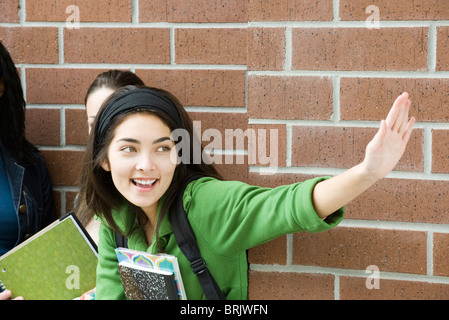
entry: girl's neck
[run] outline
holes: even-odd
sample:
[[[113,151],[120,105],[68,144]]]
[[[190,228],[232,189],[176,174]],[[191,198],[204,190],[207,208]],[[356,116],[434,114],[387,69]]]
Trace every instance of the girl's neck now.
[[[157,205],[156,205],[149,208],[142,208],[147,218],[147,222],[141,221],[140,222],[145,233],[148,245],[150,245],[152,241],[152,237],[157,223],[158,214],[157,213]]]

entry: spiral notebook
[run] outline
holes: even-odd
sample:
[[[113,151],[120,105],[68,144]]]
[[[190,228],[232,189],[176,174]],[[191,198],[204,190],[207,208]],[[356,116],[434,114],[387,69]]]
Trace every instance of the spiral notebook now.
[[[120,247],[115,249],[119,265],[125,263],[129,266],[135,265],[137,270],[141,267],[147,269],[151,269],[156,272],[159,270],[168,272],[172,274],[176,288],[177,294],[179,300],[185,300],[187,299],[181,275],[178,262],[175,256],[167,254],[152,254],[145,252]]]
[[[145,267],[131,263],[127,261],[123,261],[118,264],[118,268],[124,289],[125,295],[128,300],[178,300],[178,294],[173,272]]]
[[[14,296],[22,296],[27,300],[70,300],[78,297],[87,291],[95,287],[96,279],[97,249],[95,244],[79,222],[74,214],[71,213],[54,222],[27,240],[0,257],[0,291],[7,289],[11,290]]]

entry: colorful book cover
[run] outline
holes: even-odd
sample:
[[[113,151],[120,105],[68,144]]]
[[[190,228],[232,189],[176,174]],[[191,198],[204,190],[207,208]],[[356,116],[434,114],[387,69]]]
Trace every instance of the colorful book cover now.
[[[118,267],[127,300],[179,300],[177,289],[174,278],[174,274],[172,272],[149,268],[134,264],[127,261],[123,261],[118,264]]]
[[[177,259],[175,256],[167,254],[155,254],[155,255],[145,252],[124,248],[118,247],[116,251],[118,262],[126,261],[133,264],[152,269],[157,269],[172,272],[174,276],[179,298],[181,300],[185,300],[187,299]]]
[[[4,288],[12,291],[14,296],[22,296],[27,300],[71,300],[94,288],[96,284],[96,277],[97,255],[96,247],[72,213],[53,223],[7,253],[0,257],[0,283]]]

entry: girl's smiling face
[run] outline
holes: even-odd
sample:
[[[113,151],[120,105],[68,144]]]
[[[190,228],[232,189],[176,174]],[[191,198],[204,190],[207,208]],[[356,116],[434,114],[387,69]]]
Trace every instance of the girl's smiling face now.
[[[171,129],[158,117],[148,112],[139,112],[128,115],[116,128],[108,150],[108,159],[101,164],[103,169],[111,172],[113,182],[117,190],[129,201],[143,210],[148,217],[156,215],[159,201],[169,187],[173,178],[176,167],[176,148],[171,135]]]

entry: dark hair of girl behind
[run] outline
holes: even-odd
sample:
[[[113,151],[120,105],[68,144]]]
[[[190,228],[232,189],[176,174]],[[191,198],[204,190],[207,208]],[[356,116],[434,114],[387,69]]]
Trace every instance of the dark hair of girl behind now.
[[[25,138],[25,113],[26,105],[21,84],[20,78],[14,63],[9,53],[0,41],[0,73],[3,78],[5,90],[3,94],[0,98],[0,140],[13,157],[22,165],[32,165],[36,163],[33,155],[38,150]]]

